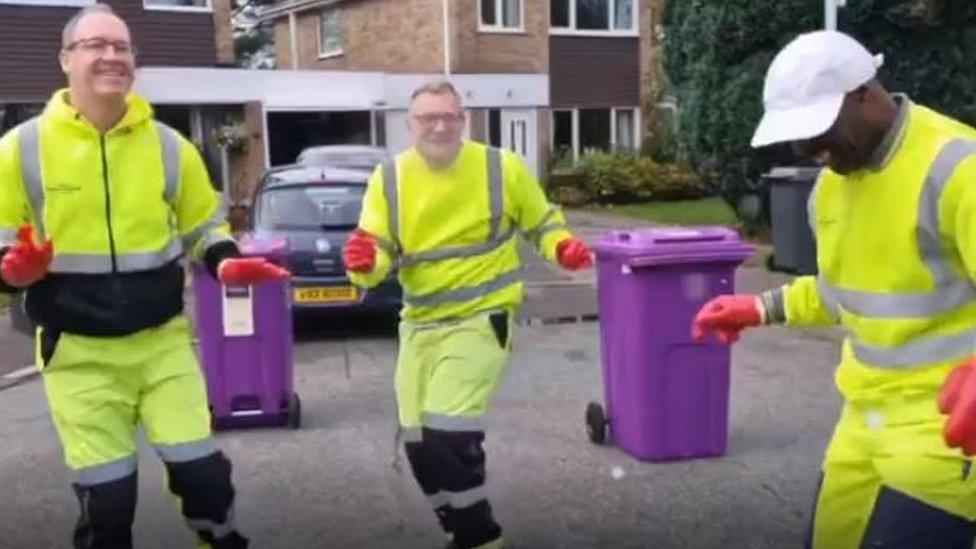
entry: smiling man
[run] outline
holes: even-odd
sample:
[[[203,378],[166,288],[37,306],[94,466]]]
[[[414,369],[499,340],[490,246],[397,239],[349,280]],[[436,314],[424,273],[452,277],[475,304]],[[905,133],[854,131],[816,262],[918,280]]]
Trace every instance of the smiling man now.
[[[778,54],[767,73],[764,95],[765,114],[753,138],[754,147],[786,142],[824,167],[810,199],[810,220],[817,239],[818,277],[800,277],[787,286],[758,295],[722,296],[705,305],[693,323],[697,339],[712,331],[725,343],[735,342],[745,327],[776,323],[794,326],[839,325],[847,331],[836,379],[845,404],[823,463],[823,479],[816,502],[809,545],[819,548],[878,547],[970,548],[976,535],[976,485],[970,457],[976,452],[976,375],[972,375],[976,342],[976,130],[885,89],[875,76],[882,62],[851,37],[838,32],[822,31],[801,35]]]
[[[49,404],[63,447],[81,509],[73,540],[77,548],[131,548],[137,488],[135,426],[141,423],[168,471],[170,489],[179,499],[183,514],[204,547],[243,548],[248,543],[234,528],[231,465],[212,441],[205,384],[193,350],[189,323],[183,313],[184,274],[179,261],[186,251],[227,284],[248,284],[288,274],[263,260],[240,259],[202,160],[193,145],[169,128],[153,120],[151,106],[131,92],[135,68],[135,53],[128,27],[108,6],[96,5],[81,10],[65,25],[59,59],[69,87],[54,94],[40,117],[27,121],[0,140],[0,291],[26,290],[26,311],[38,325],[37,364],[41,369]]]
[[[545,258],[567,269],[590,268],[594,259],[586,245],[568,232],[562,212],[548,203],[542,189],[517,154],[462,140],[465,118],[459,94],[451,84],[445,82],[422,86],[413,94],[408,125],[415,146],[379,168],[369,183],[359,226],[345,248],[345,263],[355,284],[371,288],[384,279],[396,262],[405,294],[395,384],[405,450],[420,487],[428,497],[445,532],[451,537],[450,547],[502,548],[501,527],[495,522],[485,489],[486,470],[483,446],[487,413],[511,351],[514,319],[523,296],[517,235],[523,233]]]

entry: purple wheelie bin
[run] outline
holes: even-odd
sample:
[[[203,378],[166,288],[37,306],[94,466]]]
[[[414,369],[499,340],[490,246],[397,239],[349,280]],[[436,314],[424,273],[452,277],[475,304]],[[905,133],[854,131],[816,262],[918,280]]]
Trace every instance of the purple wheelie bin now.
[[[200,345],[200,352],[207,383],[214,429],[243,427],[276,426],[299,427],[301,415],[299,396],[293,391],[293,341],[291,304],[288,281],[272,281],[245,287],[224,286],[214,279],[199,265],[195,265],[193,279],[196,322]],[[287,244],[284,240],[266,241],[247,240],[240,243],[243,256],[262,257],[282,265],[287,251]]]
[[[755,247],[741,241],[736,231],[721,227],[672,229],[656,228],[612,232],[594,245],[596,251],[605,407],[591,402],[586,413],[587,428],[592,442],[603,443],[608,425],[612,442],[633,456],[644,461],[660,461],[724,455],[728,443],[730,376],[730,348],[711,340],[696,344],[691,337],[691,324],[699,308],[714,296],[734,292],[734,269],[755,252]]]

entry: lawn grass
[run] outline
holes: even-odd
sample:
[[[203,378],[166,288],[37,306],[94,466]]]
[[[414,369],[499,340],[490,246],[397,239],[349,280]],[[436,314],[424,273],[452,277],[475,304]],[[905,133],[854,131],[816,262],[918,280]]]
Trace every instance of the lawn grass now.
[[[725,201],[718,197],[712,197],[696,200],[665,202],[653,202],[608,206],[596,206],[589,209],[594,211],[634,218],[658,224],[675,225],[718,225],[735,226],[737,222],[735,212]]]

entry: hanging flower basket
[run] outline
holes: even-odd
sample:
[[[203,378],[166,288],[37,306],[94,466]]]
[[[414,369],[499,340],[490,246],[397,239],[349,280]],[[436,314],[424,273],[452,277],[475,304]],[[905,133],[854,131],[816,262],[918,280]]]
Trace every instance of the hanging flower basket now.
[[[222,125],[216,128],[213,133],[213,137],[217,145],[221,148],[234,152],[245,152],[248,142],[248,135],[243,123],[236,122]]]

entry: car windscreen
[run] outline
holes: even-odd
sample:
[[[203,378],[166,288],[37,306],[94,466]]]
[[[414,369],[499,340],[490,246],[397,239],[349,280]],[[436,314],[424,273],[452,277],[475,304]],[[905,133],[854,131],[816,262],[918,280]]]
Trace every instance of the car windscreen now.
[[[291,186],[266,189],[259,194],[255,221],[258,227],[274,230],[301,229],[352,229],[357,225],[366,187],[360,184],[331,184]]]

